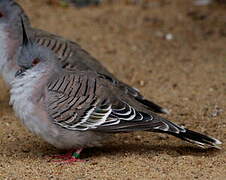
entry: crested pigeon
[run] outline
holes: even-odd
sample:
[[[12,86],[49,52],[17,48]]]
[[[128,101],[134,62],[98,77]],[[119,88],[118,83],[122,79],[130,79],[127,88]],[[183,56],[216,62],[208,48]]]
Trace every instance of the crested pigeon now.
[[[80,7],[84,7],[90,5],[98,5],[104,0],[63,0],[67,3],[70,3],[74,5],[75,6]]]
[[[210,147],[219,148],[220,141],[216,139],[187,129],[159,116],[151,111],[141,102],[137,101],[134,97],[127,93],[115,83],[115,81],[105,75],[94,71],[80,69],[79,66],[70,71],[62,67],[54,53],[45,47],[36,44],[30,41],[26,36],[26,32],[24,32],[23,46],[20,48],[20,52],[17,56],[17,63],[20,68],[16,73],[14,81],[12,82],[11,95],[11,102],[15,111],[24,124],[31,131],[42,138],[49,143],[60,149],[73,150],[78,149],[71,155],[72,151],[64,156],[63,162],[73,162],[77,161],[82,148],[101,145],[104,140],[114,133],[126,133],[138,130],[163,133],[169,134],[202,147]]]
[[[22,45],[22,38],[23,28],[26,29],[26,33],[28,34],[30,41],[34,42],[40,45],[48,48],[57,56],[56,61],[60,61],[61,66],[66,69],[71,70],[75,68],[79,68],[84,71],[87,70],[94,71],[100,73],[104,76],[109,77],[113,81],[128,94],[133,97],[138,101],[149,108],[154,112],[161,113],[168,113],[168,110],[144,98],[137,90],[122,82],[117,80],[114,76],[95,59],[89,53],[84,50],[76,43],[45,31],[33,28],[30,24],[29,20],[20,5],[13,0],[0,0],[0,50],[1,54],[0,61],[0,71],[6,81],[10,86],[10,82],[14,79],[14,75],[18,68],[16,64],[15,57],[18,52],[19,47]]]

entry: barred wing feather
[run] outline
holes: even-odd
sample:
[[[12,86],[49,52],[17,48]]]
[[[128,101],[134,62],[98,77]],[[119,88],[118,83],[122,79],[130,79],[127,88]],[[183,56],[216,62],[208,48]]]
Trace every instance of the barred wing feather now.
[[[116,99],[112,102],[110,97],[100,95],[97,91],[98,82],[98,78],[89,78],[85,73],[80,75],[70,74],[56,78],[50,82],[48,86],[48,90],[47,107],[49,116],[53,119],[54,123],[62,127],[72,130],[83,130],[94,129],[98,130],[107,131],[108,127],[119,127],[122,123],[124,127],[123,131],[127,131],[125,126],[127,123],[129,130],[133,126],[138,126],[146,121],[150,123],[153,118],[152,116],[138,111],[128,104],[127,103],[115,98]],[[132,126],[130,125],[132,122]]]

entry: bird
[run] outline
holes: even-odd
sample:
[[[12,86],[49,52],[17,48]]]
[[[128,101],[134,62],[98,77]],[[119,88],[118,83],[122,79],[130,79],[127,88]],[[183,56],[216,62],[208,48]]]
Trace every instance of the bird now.
[[[168,120],[155,113],[148,108],[141,102],[137,101],[134,97],[127,93],[121,88],[115,84],[114,80],[95,71],[85,70],[79,68],[79,66],[72,70],[69,70],[62,67],[56,56],[52,51],[29,40],[24,28],[23,45],[19,49],[20,53],[17,56],[16,61],[20,69],[16,72],[15,77],[11,85],[10,100],[17,115],[25,126],[32,132],[41,137],[47,142],[60,149],[68,150],[68,153],[58,158],[64,158],[58,161],[65,163],[70,163],[80,161],[79,156],[83,148],[96,146],[100,146],[111,136],[116,133],[127,133],[135,131],[143,131],[163,133],[169,134],[181,139],[195,144],[204,148],[207,147],[219,148],[221,142],[214,138],[188,129],[182,126]]]
[[[65,4],[66,5],[69,3],[77,7],[85,7],[91,5],[100,5],[98,4],[102,3],[103,0],[60,0],[62,1],[56,0],[49,0],[49,3],[52,4],[59,4],[59,3],[63,5]]]
[[[206,6],[211,4],[216,3],[220,4],[225,5],[226,1],[226,0],[195,0],[194,3],[194,5],[199,6]]]
[[[20,5],[14,0],[0,0],[0,50],[1,54],[0,61],[0,71],[5,81],[9,86],[15,77],[14,76],[18,69],[16,61],[16,56],[19,52],[19,47],[23,45],[23,34],[24,28],[29,37],[30,41],[40,45],[46,47],[52,51],[56,56],[55,60],[60,62],[61,66],[65,69],[72,70],[75,68],[78,68],[85,71],[86,70],[94,71],[100,73],[115,82],[116,85],[123,89],[127,93],[134,97],[138,101],[139,101],[149,108],[154,112],[167,114],[170,112],[166,109],[157,104],[143,97],[139,91],[135,88],[131,87],[125,83],[116,79],[114,75],[107,70],[99,61],[94,58],[78,44],[72,41],[64,39],[64,38],[39,29],[33,28],[30,23],[29,19]]]

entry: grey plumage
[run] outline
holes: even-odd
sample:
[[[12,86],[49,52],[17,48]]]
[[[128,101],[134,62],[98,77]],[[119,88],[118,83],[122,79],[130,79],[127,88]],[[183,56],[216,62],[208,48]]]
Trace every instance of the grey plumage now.
[[[98,5],[104,0],[65,0],[65,2],[70,3],[78,7],[84,7],[90,5]]]
[[[16,112],[27,127],[33,132],[42,137],[48,142],[59,148],[68,149],[99,145],[108,134],[136,131],[141,130],[158,132],[170,134],[177,137],[203,147],[211,147],[220,148],[216,145],[222,144],[219,140],[187,129],[169,121],[155,114],[151,111],[143,104],[138,101],[132,96],[124,91],[124,89],[114,84],[112,80],[94,71],[82,70],[77,67],[72,71],[62,68],[61,64],[55,60],[57,58],[54,53],[45,48],[35,44],[28,40],[22,48],[20,54],[16,60],[21,69],[12,84],[11,97],[11,102]],[[29,108],[25,107],[29,104]]]
[[[122,82],[117,80],[116,78],[93,57],[76,43],[45,31],[33,28],[31,26],[28,18],[21,7],[13,0],[0,0],[0,10],[3,14],[2,18],[0,18],[0,24],[3,20],[7,26],[12,32],[9,34],[5,34],[6,29],[2,31],[4,34],[4,40],[10,42],[8,46],[0,48],[11,52],[6,55],[4,59],[0,60],[0,68],[5,80],[10,84],[14,78],[13,76],[18,69],[16,65],[15,59],[15,54],[21,53],[18,50],[23,41],[21,36],[23,29],[26,29],[26,33],[27,33],[31,42],[34,42],[42,46],[49,48],[56,56],[55,60],[60,62],[60,66],[67,70],[72,71],[75,69],[79,69],[84,71],[88,71],[86,70],[97,72],[107,79],[111,80],[117,87],[122,89],[125,93],[132,97],[137,101],[146,106],[151,110],[158,113],[168,113],[168,111],[155,103],[144,98],[137,90]],[[4,14],[9,14],[12,20],[10,22]],[[6,44],[5,43],[0,37],[0,43]],[[10,45],[15,41],[14,46]],[[22,23],[24,27],[22,28]],[[7,55],[12,54],[11,56]],[[14,35],[15,37],[11,36]],[[1,34],[1,28],[0,33]]]

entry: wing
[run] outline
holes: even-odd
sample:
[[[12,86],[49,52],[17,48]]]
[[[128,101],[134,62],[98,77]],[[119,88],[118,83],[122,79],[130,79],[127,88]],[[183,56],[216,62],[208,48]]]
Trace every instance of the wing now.
[[[79,69],[80,71],[89,70],[94,70],[95,72],[99,72],[102,77],[108,80],[132,97],[140,103],[144,105],[154,112],[159,113],[168,113],[168,111],[160,106],[151,101],[146,99],[141,95],[137,89],[133,88],[126,84],[117,80],[105,67],[101,65],[101,63],[91,56],[88,52],[81,48],[81,46],[74,42],[67,40],[64,39],[60,37],[44,31],[38,29],[34,29],[35,34],[34,38],[33,36],[35,42],[40,45],[47,47],[56,54],[58,58],[61,63],[63,68],[72,71],[76,69]]]
[[[95,130],[109,132],[125,132],[137,130],[163,129],[169,129],[168,125],[162,121],[159,121],[155,116],[139,111],[121,99],[117,98],[117,94],[124,94],[116,87],[112,86],[112,84],[98,76],[94,72],[89,73],[81,73],[77,75],[73,74],[69,74],[61,76],[50,81],[48,85],[46,104],[47,110],[50,117],[54,122],[56,124],[64,128],[71,130]]]
[[[133,88],[126,84],[117,80],[104,66],[83,49],[82,50],[81,46],[74,42],[67,40],[64,39],[60,37],[49,33],[38,29],[34,29],[35,34],[34,39],[35,42],[40,45],[47,47],[54,52],[57,56],[62,65],[63,68],[72,71],[75,69],[78,69],[82,71],[85,70],[94,70],[95,72],[99,72],[102,77],[108,80],[121,89],[140,103],[144,105],[154,112],[159,113],[168,113],[168,111],[155,103],[151,101],[146,99],[141,95],[137,89]]]

